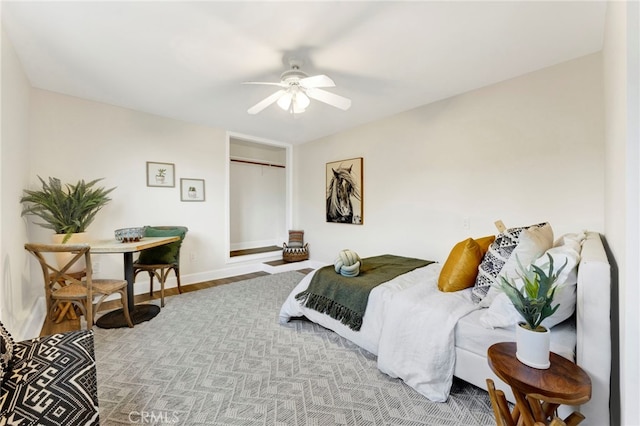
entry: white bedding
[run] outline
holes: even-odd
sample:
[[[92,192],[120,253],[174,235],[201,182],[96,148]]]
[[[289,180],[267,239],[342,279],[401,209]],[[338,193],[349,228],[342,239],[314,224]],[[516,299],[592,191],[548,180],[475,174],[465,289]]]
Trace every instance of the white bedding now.
[[[470,313],[459,320],[455,329],[455,347],[474,353],[486,356],[486,351],[488,347],[495,343],[514,340],[515,332],[515,327],[489,329],[483,326],[480,318],[483,313],[481,309]],[[575,321],[571,318],[562,323],[554,326],[552,330],[550,342],[550,350],[570,360],[575,362],[576,332]]]
[[[392,377],[399,377],[408,385],[432,401],[437,402],[445,402],[448,398],[453,379],[455,363],[455,353],[454,330],[459,319],[480,307],[471,300],[471,288],[455,292],[441,292],[437,287],[437,278],[407,289],[397,294],[387,310],[379,342],[378,369]]]
[[[436,281],[441,268],[440,264],[435,263],[424,267],[416,269],[378,286],[371,291],[360,331],[356,332],[347,326],[325,314],[302,306],[294,297],[307,288],[315,271],[308,274],[292,291],[283,304],[279,315],[280,323],[286,323],[292,318],[304,316],[310,320],[333,331],[375,355],[378,355],[378,345],[383,322],[389,302],[400,291],[415,286],[416,284]]]
[[[307,288],[315,271],[307,275],[294,289],[283,304],[280,313],[280,323],[286,323],[292,318],[304,316],[310,320],[336,332],[366,350],[378,356],[378,369],[393,377],[398,377],[421,394],[433,401],[446,401],[451,386],[455,362],[454,345],[454,329],[459,318],[479,307],[471,300],[470,289],[452,293],[443,293],[438,290],[437,281],[441,268],[441,264],[433,263],[400,276],[376,287],[370,293],[361,329],[357,332],[327,315],[303,306],[294,297]]]
[[[490,329],[483,327],[479,319],[483,309],[471,300],[471,289],[447,293],[438,290],[437,281],[442,265],[434,263],[405,274],[378,286],[371,291],[360,331],[356,331],[327,315],[301,305],[294,297],[307,288],[315,271],[307,275],[294,289],[283,304],[279,316],[281,323],[286,323],[292,318],[303,316],[316,323],[335,332],[366,350],[378,356],[377,362],[379,370],[391,376],[400,378],[408,385],[432,401],[442,402],[447,400],[453,379],[456,360],[455,348],[462,349],[486,359],[486,350],[492,343],[514,340],[516,330],[502,328]],[[573,361],[576,342],[575,324],[568,322],[553,328],[551,350]]]

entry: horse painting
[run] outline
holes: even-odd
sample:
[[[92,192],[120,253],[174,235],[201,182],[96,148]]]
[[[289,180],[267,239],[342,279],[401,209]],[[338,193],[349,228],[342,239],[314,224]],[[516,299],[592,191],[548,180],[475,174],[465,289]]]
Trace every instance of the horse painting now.
[[[332,175],[327,187],[326,202],[326,218],[327,222],[343,223],[362,223],[360,212],[354,212],[352,199],[361,201],[361,196],[357,181],[352,173],[353,164],[347,168],[341,164],[336,168],[330,168]],[[329,166],[326,171],[329,175]]]

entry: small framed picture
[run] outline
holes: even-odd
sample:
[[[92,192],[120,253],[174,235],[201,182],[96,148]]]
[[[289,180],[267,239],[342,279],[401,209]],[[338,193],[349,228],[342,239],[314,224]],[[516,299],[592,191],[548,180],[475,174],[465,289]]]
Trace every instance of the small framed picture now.
[[[205,183],[204,179],[180,178],[181,196],[181,201],[205,201]]]
[[[146,162],[147,170],[147,186],[152,187],[175,187],[175,167],[173,163]]]

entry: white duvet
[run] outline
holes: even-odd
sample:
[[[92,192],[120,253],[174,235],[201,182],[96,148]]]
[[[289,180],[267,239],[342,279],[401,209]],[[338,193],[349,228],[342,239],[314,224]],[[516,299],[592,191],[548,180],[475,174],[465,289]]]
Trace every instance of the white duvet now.
[[[375,288],[371,291],[360,331],[355,331],[327,315],[302,306],[294,297],[306,289],[314,273],[308,274],[294,289],[283,304],[280,313],[280,323],[286,323],[292,318],[304,316],[310,320],[332,330],[366,350],[378,356],[378,369],[391,376],[400,378],[417,391],[431,400],[440,402],[447,400],[453,377],[455,360],[454,337],[455,325],[459,319],[478,307],[470,299],[470,289],[453,293],[441,293],[437,287],[437,279],[441,268],[440,264],[434,263],[402,275]]]

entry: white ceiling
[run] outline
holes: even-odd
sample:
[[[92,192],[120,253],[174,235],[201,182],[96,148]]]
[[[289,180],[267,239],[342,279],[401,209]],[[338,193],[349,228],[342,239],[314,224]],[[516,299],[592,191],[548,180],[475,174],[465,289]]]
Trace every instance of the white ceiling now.
[[[148,1],[116,2],[71,1],[23,2],[2,1],[2,23],[18,54],[28,77],[34,87],[277,141],[301,143],[600,50],[602,46],[606,3],[594,1],[573,2],[557,1],[384,2],[374,1],[311,2],[303,1],[280,2]],[[247,109],[278,89],[270,86],[241,85],[245,81],[277,81],[287,66],[283,57],[292,53],[306,62],[302,69],[310,75],[327,74],[337,85],[329,91],[352,99],[352,108],[345,112],[314,101],[304,114],[293,116],[273,105],[257,115],[248,115]]]

